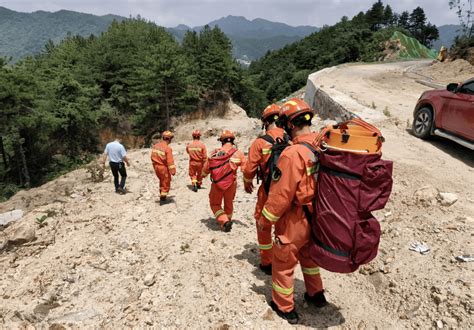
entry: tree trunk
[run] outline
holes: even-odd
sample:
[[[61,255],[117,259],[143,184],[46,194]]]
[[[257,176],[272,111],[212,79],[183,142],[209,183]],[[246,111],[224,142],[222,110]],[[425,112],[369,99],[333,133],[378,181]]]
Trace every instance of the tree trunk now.
[[[164,86],[165,88],[165,98],[166,116],[166,129],[169,130],[170,128],[170,117],[169,106],[168,91],[167,84],[166,81]]]
[[[6,153],[4,147],[3,138],[4,137],[0,136],[0,153],[2,154],[3,166],[6,173],[8,167],[8,163],[6,157]]]
[[[25,184],[24,182],[25,187],[29,188],[30,186],[30,177],[28,167],[26,160],[25,153],[22,145],[20,142],[19,146],[19,150],[21,159],[22,166],[21,167],[21,171],[25,180]]]

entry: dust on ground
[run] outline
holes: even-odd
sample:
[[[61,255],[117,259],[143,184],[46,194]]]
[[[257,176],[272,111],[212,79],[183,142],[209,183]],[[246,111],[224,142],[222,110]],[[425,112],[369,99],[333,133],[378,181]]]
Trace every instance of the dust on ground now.
[[[437,61],[428,66],[422,67],[414,71],[415,72],[427,77],[431,80],[437,82],[441,84],[446,85],[450,83],[458,83],[470,79],[474,77],[474,66],[467,61],[463,59],[458,59],[453,61],[437,62]]]
[[[246,117],[242,110],[234,105],[225,117],[204,119],[185,123],[176,130],[177,140],[172,144],[178,172],[172,183],[172,203],[162,206],[157,203],[159,187],[149,159],[150,149],[134,150],[129,153],[132,165],[128,170],[128,194],[121,196],[114,193],[111,174],[107,171],[104,182],[93,182],[85,169],[79,169],[41,187],[21,192],[0,206],[0,214],[19,207],[25,212],[23,218],[0,231],[0,263],[2,271],[0,286],[0,323],[4,327],[99,327],[242,328],[289,328],[288,324],[273,313],[267,303],[271,298],[271,279],[257,269],[259,262],[253,213],[256,196],[244,194],[240,179],[235,204],[235,224],[230,234],[219,231],[208,205],[209,180],[205,182],[204,189],[196,193],[189,189],[188,162],[185,152],[186,138],[194,128],[202,130],[209,150],[217,146],[217,132],[224,127],[238,132],[238,147],[244,151],[259,131],[259,121]],[[472,263],[459,263],[454,256],[473,252],[474,203],[474,159],[468,150],[444,140],[422,141],[410,135],[406,125],[418,96],[426,87],[419,85],[407,72],[418,62],[391,64],[342,66],[321,76],[321,84],[329,95],[336,97],[345,95],[355,103],[379,114],[377,122],[387,140],[384,146],[384,158],[395,161],[393,194],[385,210],[377,212],[383,230],[379,254],[375,260],[355,273],[343,275],[322,271],[329,305],[317,311],[303,301],[304,286],[301,271],[296,269],[295,300],[303,324],[297,327],[374,328],[409,328],[448,327],[473,328],[472,285]],[[431,247],[430,254],[423,255],[407,250],[413,241],[424,241]]]

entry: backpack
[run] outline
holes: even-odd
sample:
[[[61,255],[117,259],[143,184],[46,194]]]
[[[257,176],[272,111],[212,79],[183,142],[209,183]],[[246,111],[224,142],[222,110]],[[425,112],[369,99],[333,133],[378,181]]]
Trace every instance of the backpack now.
[[[265,192],[268,194],[269,192],[273,177],[277,168],[277,164],[281,154],[285,148],[289,146],[289,140],[288,135],[284,134],[283,138],[277,138],[276,141],[268,134],[261,137],[260,138],[268,142],[272,145],[270,156],[267,163],[267,172],[263,174],[261,168],[257,169],[262,177]]]
[[[222,151],[217,152],[213,153],[209,159],[208,158],[211,181],[218,186],[221,190],[226,190],[232,185],[234,181],[233,170],[230,165],[230,159],[237,150],[238,149],[232,148],[226,153]]]
[[[376,257],[381,234],[379,222],[371,212],[385,207],[391,192],[393,180],[392,181],[393,162],[381,160],[381,146],[383,138],[379,130],[360,119],[356,119],[323,129],[317,148],[304,144],[308,148],[316,155],[319,163],[319,171],[314,175],[317,181],[315,198],[312,212],[305,206],[305,213],[311,227],[310,256],[320,267],[333,272],[344,273],[354,272],[360,265],[368,263]]]

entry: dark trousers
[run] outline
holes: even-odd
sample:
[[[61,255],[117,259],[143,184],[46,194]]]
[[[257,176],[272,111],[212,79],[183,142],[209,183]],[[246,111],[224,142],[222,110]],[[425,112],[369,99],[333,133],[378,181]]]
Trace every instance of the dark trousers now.
[[[115,189],[117,192],[119,188],[124,189],[127,175],[125,165],[123,162],[115,163],[117,162],[109,162],[112,173],[114,177],[114,181]],[[120,184],[119,183],[119,173],[121,177]]]

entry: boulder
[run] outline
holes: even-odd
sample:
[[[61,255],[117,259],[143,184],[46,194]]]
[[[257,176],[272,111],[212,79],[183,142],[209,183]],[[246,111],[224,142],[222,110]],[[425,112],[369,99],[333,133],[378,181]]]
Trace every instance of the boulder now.
[[[25,222],[20,224],[19,226],[15,226],[15,228],[8,228],[6,232],[8,241],[8,244],[13,245],[19,245],[27,243],[32,241],[36,238],[34,226],[30,224]]]
[[[0,225],[5,225],[11,222],[17,221],[23,217],[23,211],[18,209],[15,209],[15,210],[8,212],[7,212],[0,214]]]
[[[446,193],[440,192],[437,197],[438,200],[442,206],[446,206],[448,207],[452,205],[458,200],[458,196],[456,194],[452,193]]]
[[[435,188],[431,186],[426,186],[417,190],[414,194],[414,198],[416,203],[426,207],[432,206],[432,205],[436,204],[436,202],[438,194],[438,190]]]

